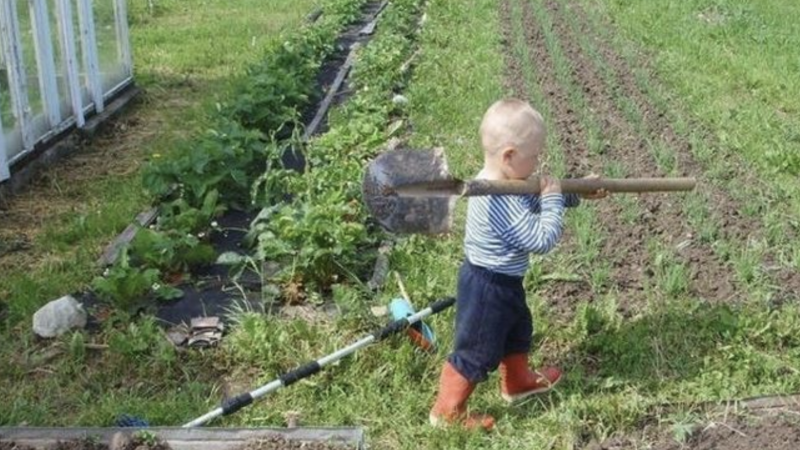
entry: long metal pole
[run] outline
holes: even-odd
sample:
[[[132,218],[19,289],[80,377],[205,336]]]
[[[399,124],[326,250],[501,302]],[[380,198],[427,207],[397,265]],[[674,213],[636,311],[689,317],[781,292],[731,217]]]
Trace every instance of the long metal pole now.
[[[0,1],[0,31],[2,38],[4,57],[8,72],[8,79],[14,115],[17,121],[17,126],[20,128],[24,151],[33,149],[35,142],[32,125],[32,112],[29,103],[26,72],[24,62],[16,1]]]
[[[76,120],[76,124],[79,128],[83,128],[85,123],[82,98],[82,91],[78,67],[79,65],[75,43],[75,34],[73,24],[72,8],[70,0],[57,0],[56,4],[59,18],[60,39],[61,43],[63,57],[66,69],[67,82],[69,89],[73,113]]]
[[[32,18],[34,42],[39,72],[39,84],[45,112],[51,129],[61,125],[61,118],[56,69],[49,18],[48,7],[45,0],[34,0],[29,4]]]
[[[5,140],[5,132],[3,128],[2,122],[2,118],[0,116],[0,182],[4,181],[10,178],[10,171]]]
[[[232,414],[245,407],[267,394],[294,383],[318,372],[324,367],[343,358],[372,343],[380,341],[394,334],[406,329],[413,324],[420,321],[426,317],[437,313],[455,304],[455,298],[447,298],[435,302],[426,308],[413,315],[395,321],[383,328],[361,339],[347,347],[337,351],[315,361],[302,365],[267,384],[253,391],[239,395],[226,401],[219,407],[196,419],[182,426],[185,428],[190,428],[200,426],[220,416]]]
[[[104,104],[102,84],[98,57],[98,53],[95,27],[94,14],[91,0],[77,0],[78,9],[80,32],[85,66],[88,79],[88,87],[94,103],[96,115],[102,113],[104,109]]]

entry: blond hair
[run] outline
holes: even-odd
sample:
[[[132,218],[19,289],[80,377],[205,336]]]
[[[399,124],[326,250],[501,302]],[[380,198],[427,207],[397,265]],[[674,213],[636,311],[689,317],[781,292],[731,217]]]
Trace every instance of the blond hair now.
[[[544,145],[546,134],[546,127],[541,114],[524,101],[513,98],[508,98],[496,102],[490,106],[484,115],[480,128],[481,143],[486,153],[492,155],[507,148],[513,148],[520,151],[529,145],[533,145],[538,149]]]

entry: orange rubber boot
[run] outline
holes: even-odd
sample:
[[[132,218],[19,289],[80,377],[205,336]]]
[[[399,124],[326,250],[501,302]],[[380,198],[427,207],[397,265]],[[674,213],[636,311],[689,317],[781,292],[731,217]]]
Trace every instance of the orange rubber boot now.
[[[468,429],[476,429],[481,428],[488,431],[494,427],[494,418],[488,415],[478,414],[468,414],[466,406],[467,400],[476,387],[458,372],[448,361],[444,366],[441,375],[438,395],[435,403],[429,414],[430,423],[434,426],[440,426],[450,424],[459,424]]]
[[[501,382],[501,394],[504,400],[511,403],[521,400],[533,395],[543,393],[549,391],[560,381],[562,374],[560,370],[554,367],[546,367],[537,371],[531,370],[528,365],[528,354],[511,354],[502,359],[500,366]]]

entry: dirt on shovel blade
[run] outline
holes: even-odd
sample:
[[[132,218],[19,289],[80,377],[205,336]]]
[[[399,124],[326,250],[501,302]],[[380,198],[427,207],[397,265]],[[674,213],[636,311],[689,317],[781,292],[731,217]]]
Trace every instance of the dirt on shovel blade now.
[[[436,234],[447,233],[452,225],[452,211],[456,197],[398,197],[395,187],[416,183],[441,181],[450,179],[444,154],[441,149],[426,151],[402,148],[383,153],[373,160],[365,174],[362,188],[364,198],[374,219],[387,229],[394,232]]]

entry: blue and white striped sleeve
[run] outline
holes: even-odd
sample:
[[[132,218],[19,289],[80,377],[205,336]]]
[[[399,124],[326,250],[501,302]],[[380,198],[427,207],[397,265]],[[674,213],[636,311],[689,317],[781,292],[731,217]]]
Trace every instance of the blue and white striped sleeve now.
[[[520,250],[530,253],[542,254],[547,253],[555,247],[563,232],[564,199],[561,194],[550,194],[540,197],[540,212],[537,214],[529,209],[529,205],[523,196],[495,196],[491,198],[489,210],[489,221],[493,231],[499,235],[503,241]]]
[[[579,206],[581,202],[579,194],[563,194],[564,207],[570,208]],[[536,195],[532,195],[530,196],[526,196],[531,211],[538,214],[540,211],[540,196]]]
[[[580,196],[577,194],[563,194],[565,207],[575,207],[579,206],[581,202],[580,200]]]

